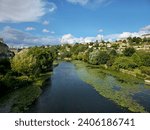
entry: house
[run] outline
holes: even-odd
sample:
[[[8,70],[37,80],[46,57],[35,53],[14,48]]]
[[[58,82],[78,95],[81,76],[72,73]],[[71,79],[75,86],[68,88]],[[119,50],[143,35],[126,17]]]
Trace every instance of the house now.
[[[145,34],[140,37],[142,38],[150,38],[150,34]]]

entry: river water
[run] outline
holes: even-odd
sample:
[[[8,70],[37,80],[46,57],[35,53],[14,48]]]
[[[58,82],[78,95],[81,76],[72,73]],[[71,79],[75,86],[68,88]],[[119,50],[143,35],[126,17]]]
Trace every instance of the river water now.
[[[43,89],[43,93],[41,95],[35,102],[31,107],[28,112],[53,113],[78,113],[82,112],[87,113],[91,113],[95,112],[95,113],[99,112],[101,113],[112,112],[110,113],[117,112],[129,112],[127,109],[123,108],[116,104],[112,101],[102,96],[91,86],[81,80],[78,76],[76,72],[75,66],[71,63],[67,62],[63,62],[58,65],[58,66],[54,68],[53,73],[47,84]]]

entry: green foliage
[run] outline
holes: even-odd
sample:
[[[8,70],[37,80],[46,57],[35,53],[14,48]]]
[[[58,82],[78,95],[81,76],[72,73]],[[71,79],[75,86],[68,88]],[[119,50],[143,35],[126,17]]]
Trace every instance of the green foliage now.
[[[115,60],[115,58],[111,57],[110,58],[107,62],[106,64],[109,68],[110,67],[114,64]]]
[[[9,59],[0,59],[0,74],[4,75],[5,74],[12,69],[11,68],[11,67]]]
[[[101,51],[100,53],[99,51],[98,59],[98,63],[101,64],[106,64],[107,62],[110,58],[110,56],[106,53],[108,52]]]
[[[143,40],[139,37],[135,37],[131,38],[133,37],[129,37],[127,38],[129,43],[132,44],[140,44],[142,41]]]
[[[82,44],[76,44],[70,48],[72,49],[70,50],[72,54],[78,54],[80,52],[85,52],[85,51],[87,48],[87,46]]]
[[[150,76],[150,67],[141,66],[140,68],[141,72]]]
[[[99,64],[99,52],[100,51],[96,50],[90,53],[89,54],[89,63],[95,65]]]
[[[9,73],[5,75],[2,79],[3,84],[6,88],[8,90],[16,89],[21,87],[28,86],[30,84],[31,84],[32,81],[26,77],[21,76],[23,77],[17,77],[19,78],[9,75]]]
[[[131,58],[132,58],[133,61],[139,66],[143,65],[142,64],[142,61],[140,57],[137,53],[134,53]]]
[[[135,49],[131,47],[127,48],[125,48],[125,50],[123,52],[124,55],[127,56],[131,56],[135,53]]]
[[[101,51],[96,50],[92,52],[89,54],[89,63],[93,64],[94,65],[102,64],[106,64],[107,62],[110,58],[110,57],[106,52],[102,51]]]
[[[51,51],[50,49],[46,48],[39,47],[36,47],[32,48],[23,50],[17,54],[15,56],[12,60],[11,64],[12,70],[22,74],[25,75],[31,76],[32,75],[37,75],[42,72],[46,72],[51,70],[52,68],[52,64],[55,57]]]
[[[23,50],[14,56],[11,62],[11,66],[13,71],[15,71],[24,75],[30,75],[35,74],[39,71],[37,65],[38,67],[37,59],[33,57],[35,56],[29,54],[29,49],[24,49],[26,50]]]
[[[12,107],[11,108],[11,112],[23,112],[28,109],[29,106],[40,96],[41,92],[41,91],[40,87],[35,86],[33,85],[34,86],[29,86],[21,89],[19,94],[17,96],[13,103]]]
[[[38,47],[34,47],[29,50],[29,55],[30,55],[35,59],[36,59],[37,66],[35,67],[37,67],[35,71],[36,72],[46,72],[51,70],[52,69],[52,65],[54,58],[55,60],[55,55],[51,49],[47,48]]]
[[[141,51],[137,53],[139,56],[141,60],[141,64],[144,66],[145,66],[149,67],[150,65],[150,52],[147,52]]]
[[[118,70],[121,69],[129,69],[129,68],[133,69],[137,67],[137,65],[131,58],[125,57],[117,57],[113,65],[114,68]]]
[[[115,51],[114,49],[110,51],[109,55],[113,56],[117,56],[117,54],[116,49]]]

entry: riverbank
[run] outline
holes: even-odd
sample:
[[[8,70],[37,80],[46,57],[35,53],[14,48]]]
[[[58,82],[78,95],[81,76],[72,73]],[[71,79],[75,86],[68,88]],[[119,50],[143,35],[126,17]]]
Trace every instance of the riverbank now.
[[[53,72],[46,72],[48,73],[40,74],[40,76],[36,79],[34,80],[32,84],[27,87],[24,87],[16,90],[12,92],[11,92],[0,99],[0,112],[22,112],[26,111],[33,102],[39,97],[42,92],[42,88],[45,84],[47,80],[48,80],[52,73]]]
[[[145,90],[149,89],[150,87],[145,85],[143,80],[130,75],[119,72],[117,72],[103,68],[99,67],[101,66],[94,65],[94,66],[84,62],[80,61],[73,61],[77,69],[77,72],[80,78],[85,82],[89,84],[94,87],[97,92],[101,95],[113,101],[119,105],[128,109],[133,112],[146,112],[145,108],[140,103],[131,97],[135,94]]]

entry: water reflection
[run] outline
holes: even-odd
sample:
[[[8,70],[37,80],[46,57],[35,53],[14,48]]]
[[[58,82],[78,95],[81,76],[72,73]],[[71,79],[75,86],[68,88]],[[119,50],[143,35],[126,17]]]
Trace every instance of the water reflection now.
[[[71,63],[65,62],[61,62],[55,69],[50,81],[44,89],[42,94],[37,101],[33,104],[28,112],[49,112],[53,113],[66,112],[85,112],[83,113],[91,112],[89,113],[95,112],[93,113],[100,112],[128,112],[130,111],[126,109],[121,107],[110,100],[102,96],[91,86],[81,80],[78,76],[76,72],[75,66]],[[99,81],[102,82],[102,80]]]

